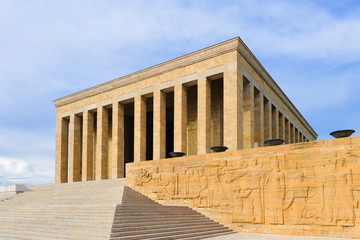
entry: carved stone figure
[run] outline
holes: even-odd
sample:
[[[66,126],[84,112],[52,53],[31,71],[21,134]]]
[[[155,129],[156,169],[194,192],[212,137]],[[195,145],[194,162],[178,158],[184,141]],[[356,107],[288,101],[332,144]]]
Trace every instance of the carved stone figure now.
[[[198,180],[199,178],[197,189],[198,187],[198,192],[197,197],[195,197],[193,202],[193,206],[204,208],[207,208],[211,206],[210,201],[210,200],[213,196],[211,194],[208,190],[208,182],[207,177],[205,174],[204,168],[201,167],[197,169],[197,174]]]
[[[249,162],[248,168],[241,171],[237,176],[230,180],[234,186],[234,201],[233,222],[240,222],[263,223],[263,208],[262,204],[263,194],[263,172],[261,166],[256,158],[251,158]]]
[[[304,181],[304,173],[298,170],[294,175],[294,181],[288,185],[288,190],[289,188],[288,195],[289,202],[288,205],[285,209],[290,209],[290,210],[294,209],[294,211],[290,211],[290,215],[291,221],[295,224],[304,224],[309,216],[308,212],[307,199],[309,196],[309,187]]]
[[[283,205],[285,197],[285,177],[283,171],[279,167],[279,163],[275,155],[274,157],[270,157],[270,164],[271,170],[266,175],[264,184],[265,188],[264,192],[265,212],[265,223],[274,224],[284,224]]]
[[[136,170],[135,185],[138,186],[142,186],[145,184],[143,183],[148,183],[152,178],[151,174],[148,173],[146,169],[141,168]]]
[[[355,219],[355,215],[354,208],[357,204],[354,200],[352,189],[353,185],[352,172],[351,168],[347,167],[345,158],[337,158],[335,164],[335,171],[334,175],[335,179],[334,184],[335,189],[334,200],[334,209],[332,223],[338,224],[342,226],[354,226]]]

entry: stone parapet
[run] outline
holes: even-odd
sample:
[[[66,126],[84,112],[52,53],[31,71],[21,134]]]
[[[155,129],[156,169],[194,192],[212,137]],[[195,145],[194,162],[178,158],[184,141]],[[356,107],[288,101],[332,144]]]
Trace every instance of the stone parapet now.
[[[127,174],[126,184],[160,203],[189,206],[238,231],[247,232],[338,237],[360,238],[360,137],[345,138],[258,148],[252,148],[228,152],[197,155],[171,159],[162,159],[149,162],[138,162],[128,164],[126,168]]]

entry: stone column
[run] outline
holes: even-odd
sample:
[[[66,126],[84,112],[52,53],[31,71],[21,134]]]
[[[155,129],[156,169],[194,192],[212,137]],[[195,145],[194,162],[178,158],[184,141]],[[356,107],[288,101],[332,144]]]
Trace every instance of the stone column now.
[[[264,100],[264,140],[267,140],[272,138],[272,105],[270,101],[266,100],[265,102]]]
[[[83,112],[83,134],[82,155],[82,181],[85,181],[94,180],[93,166],[94,164],[94,114],[86,110],[86,111]]]
[[[187,144],[187,88],[181,84],[174,86],[174,151],[186,152]]]
[[[162,159],[166,157],[166,95],[163,91],[159,90],[154,91],[153,106],[153,160]]]
[[[300,134],[298,133],[300,133],[298,129],[296,127],[295,134],[295,142],[298,143],[300,142],[300,138],[299,140]]]
[[[243,88],[243,141],[243,147],[246,148],[253,148],[254,146],[254,137],[255,139],[254,129],[254,88],[253,84],[249,83],[247,83]]]
[[[284,140],[285,142],[285,118],[283,114],[279,113],[279,138]]]
[[[236,63],[232,70],[230,69],[224,72],[224,130],[224,145],[228,147],[230,151],[231,150],[235,150],[243,148],[243,114],[242,116],[243,108],[243,75]]]
[[[264,100],[263,93],[259,92],[257,92],[256,96],[255,94],[254,105],[254,112],[255,124],[254,128],[255,134],[255,145],[257,145],[257,147],[262,147],[264,144]]]
[[[108,176],[108,171],[107,167],[108,158],[107,160],[108,154],[108,110],[105,108],[101,106],[100,105],[97,109],[97,123],[96,156],[96,174],[95,179],[97,180],[106,179]]]
[[[290,140],[291,143],[295,143],[295,127],[292,123],[291,125]]]
[[[136,98],[135,96],[134,117],[134,162],[146,161],[146,99],[142,96],[137,96]]]
[[[291,143],[291,128],[290,121],[286,119],[285,122],[285,143],[287,144]]]
[[[55,183],[64,183],[68,181],[68,127],[68,120],[65,119],[60,117],[57,117],[56,122],[56,145],[55,160],[56,158],[55,167]]]
[[[74,182],[81,181],[81,125],[80,127],[81,122],[80,117],[76,115],[72,114],[71,116],[70,114],[70,138],[69,149],[70,147],[69,156],[69,182]]]
[[[273,107],[272,110],[272,138],[279,138],[279,111],[275,108],[277,107]]]
[[[116,102],[113,103],[112,122],[112,168],[111,172],[112,171],[111,175],[112,179],[123,178],[124,176],[124,105],[120,103]]]
[[[211,118],[211,89],[209,80],[206,78],[199,78],[198,81],[198,118],[197,122],[198,128],[197,126],[198,132],[198,154],[204,154],[210,152],[210,147],[211,140],[210,136],[211,130],[210,122]]]

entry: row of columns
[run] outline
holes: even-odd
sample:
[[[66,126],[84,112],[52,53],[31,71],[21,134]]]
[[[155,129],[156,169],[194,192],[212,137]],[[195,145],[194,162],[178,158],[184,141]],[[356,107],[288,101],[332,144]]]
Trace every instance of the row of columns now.
[[[300,131],[256,88],[253,83],[244,78],[238,67],[223,73],[223,144],[231,150],[263,146],[264,140],[271,138],[284,138],[286,143],[302,142],[304,138]],[[94,180],[94,175],[96,180],[108,178],[108,151],[109,111],[103,106],[99,106],[96,110],[96,132],[94,127],[95,114],[89,110],[82,112],[82,122],[79,114],[71,114],[69,119],[61,117],[57,119],[56,154],[56,182],[67,182],[67,177],[70,182]],[[211,135],[211,80],[206,77],[197,79],[197,106],[197,154],[204,154],[210,152]],[[124,176],[124,106],[121,102],[115,101],[110,108],[112,107],[111,178],[119,178]],[[153,159],[161,159],[166,157],[166,92],[157,89],[153,94]],[[187,146],[187,87],[183,84],[174,85],[174,151],[186,152]],[[146,161],[146,98],[142,95],[134,97],[134,162]],[[94,131],[96,135],[96,145],[94,141]],[[93,171],[95,162],[95,174]],[[94,160],[94,150],[96,155]]]

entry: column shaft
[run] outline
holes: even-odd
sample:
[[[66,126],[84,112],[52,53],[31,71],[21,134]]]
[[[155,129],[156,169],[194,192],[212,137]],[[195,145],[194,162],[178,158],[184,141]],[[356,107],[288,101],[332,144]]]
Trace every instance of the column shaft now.
[[[80,117],[76,115],[72,114],[71,116],[70,114],[70,138],[69,149],[70,147],[69,156],[69,182],[74,182],[81,181],[81,131],[80,133],[81,129],[80,123],[81,125]]]
[[[273,106],[272,111],[272,138],[279,138],[279,112],[276,108],[276,107]]]
[[[175,86],[174,93],[174,151],[186,152],[187,144],[187,88],[181,84]]]
[[[153,158],[154,160],[158,159],[162,159],[166,157],[166,102],[166,94],[160,90],[158,90],[154,92],[153,117]]]
[[[97,110],[97,126],[96,147],[96,174],[95,179],[97,180],[106,179],[108,176],[108,142],[108,110],[100,105]]]
[[[56,147],[55,160],[56,158],[55,167],[55,183],[64,183],[68,181],[68,127],[68,122],[65,118],[57,117],[56,122]]]
[[[225,72],[224,73],[224,137],[224,145],[228,147],[230,151],[231,150],[235,150],[243,148],[243,117],[242,113],[243,105],[243,76],[236,63],[236,67]]]
[[[93,170],[94,162],[94,114],[88,111],[84,111],[83,116],[83,134],[82,155],[82,181],[85,181],[94,180],[94,174]]]
[[[264,140],[267,140],[272,138],[272,105],[269,100],[265,100],[264,103]]]
[[[243,140],[244,148],[253,148],[254,146],[255,133],[254,128],[255,123],[254,120],[254,86],[250,83],[246,83],[248,84],[244,84],[243,89]]]
[[[295,143],[295,128],[293,124],[291,124],[290,140],[291,143]]]
[[[254,98],[254,112],[255,124],[254,128],[255,134],[255,145],[258,147],[262,147],[264,142],[264,100],[263,93],[259,92],[258,91]]]
[[[285,140],[285,118],[283,114],[279,113],[279,138]]]
[[[296,143],[300,142],[299,136],[300,138],[299,133],[299,131],[296,127],[295,132],[295,141]]]
[[[285,122],[285,143],[287,144],[291,143],[291,128],[290,121],[286,119]]]
[[[146,100],[145,98],[141,96],[137,96],[136,98],[135,96],[134,124],[134,162],[145,161],[146,161]]]
[[[211,89],[209,80],[206,78],[199,78],[198,81],[198,123],[197,121],[198,129],[198,154],[204,154],[210,152],[210,146],[211,140],[210,136],[211,130],[210,122],[211,118]]]
[[[112,123],[112,173],[111,175],[112,179],[123,178],[124,176],[124,105],[120,103],[116,102],[114,104],[113,102]]]

